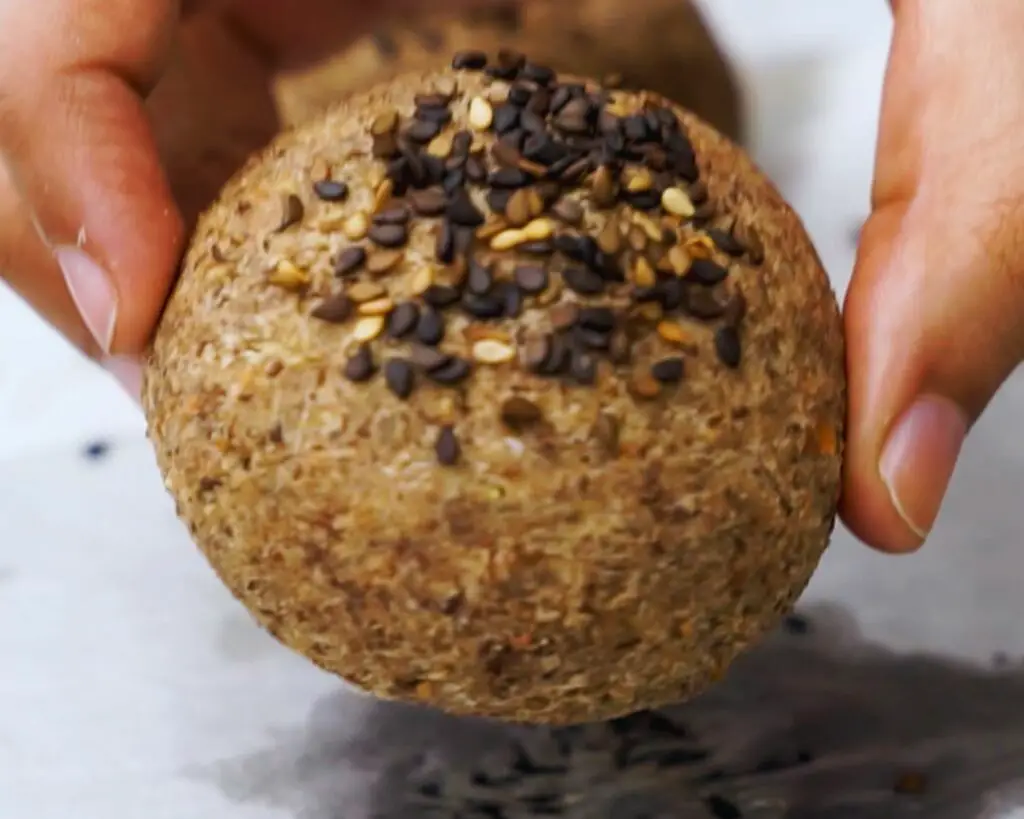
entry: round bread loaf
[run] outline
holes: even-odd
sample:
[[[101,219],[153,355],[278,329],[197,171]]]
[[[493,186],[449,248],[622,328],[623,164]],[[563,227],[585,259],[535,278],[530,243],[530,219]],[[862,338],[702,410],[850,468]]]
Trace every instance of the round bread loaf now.
[[[690,110],[736,141],[742,137],[742,103],[733,70],[693,0],[572,0],[492,0],[469,11],[427,11],[416,17],[399,20],[361,39],[312,70],[283,77],[278,84],[277,95],[286,123],[301,123],[339,99],[405,72],[433,69],[445,55],[464,48],[484,49],[493,54],[504,47],[529,53],[533,59],[558,69],[600,78],[619,73],[624,87],[658,92]]]
[[[321,118],[282,136],[244,168],[200,220],[155,340],[144,383],[144,402],[159,463],[182,518],[224,582],[274,635],[318,664],[379,697],[427,703],[452,712],[531,722],[562,723],[599,719],[692,696],[716,680],[738,652],[776,625],[803,589],[826,546],[836,514],[845,405],[843,345],[837,302],[801,222],[747,156],[703,122],[655,94],[618,91],[556,73],[515,53],[460,52],[450,68],[404,76],[351,97]]]

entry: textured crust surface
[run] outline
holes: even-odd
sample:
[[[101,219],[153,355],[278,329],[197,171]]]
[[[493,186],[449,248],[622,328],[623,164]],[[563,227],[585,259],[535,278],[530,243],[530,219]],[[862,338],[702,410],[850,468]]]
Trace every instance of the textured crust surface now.
[[[502,47],[520,50],[557,69],[600,78],[613,73],[620,73],[625,87],[658,92],[690,110],[734,140],[742,139],[742,105],[735,74],[702,16],[691,0],[638,0],[625,4],[620,0],[530,0],[523,2],[496,0],[489,7],[457,15],[431,13],[411,24],[392,26],[359,41],[317,69],[284,78],[278,86],[278,98],[286,122],[302,123],[350,92],[360,91],[403,72],[434,69],[447,54],[465,48],[479,48],[495,54]]]
[[[379,379],[356,385],[343,378],[354,329],[310,320],[315,295],[335,286],[332,259],[349,244],[338,225],[369,204],[383,164],[373,159],[367,129],[382,110],[412,111],[414,95],[456,78],[467,98],[487,88],[482,74],[412,74],[353,97],[306,128],[286,134],[246,166],[201,219],[155,341],[143,388],[150,435],[177,510],[224,582],[275,636],[313,661],[381,697],[426,702],[447,710],[521,721],[572,722],[608,717],[692,696],[717,679],[737,652],[775,626],[805,586],[829,539],[837,504],[845,407],[842,329],[835,297],[799,219],[741,150],[689,113],[679,110],[712,202],[756,230],[764,246],[763,264],[732,268],[747,303],[742,366],[729,371],[716,360],[710,327],[691,323],[685,382],[654,401],[637,401],[623,379],[605,372],[594,387],[581,388],[541,379],[513,365],[482,367],[457,391],[425,385],[402,402]],[[433,257],[434,228],[415,224],[403,262],[388,275],[392,292],[403,292]],[[498,407],[512,395],[526,397],[543,411],[541,428],[514,435],[497,422]],[[318,203],[308,189],[326,163],[352,185],[346,203]],[[455,423],[465,456],[457,466],[442,469],[431,454],[438,424]],[[268,285],[266,272],[287,257],[313,280],[303,296]],[[299,222],[281,230],[281,200],[289,192],[306,201]],[[652,332],[636,342],[635,355],[650,359],[663,353],[667,343]],[[470,344],[468,324],[452,322],[447,343],[457,350]],[[530,309],[508,326],[513,334],[539,319]],[[465,122],[467,105],[453,104],[456,123]],[[611,418],[615,441],[598,431]]]

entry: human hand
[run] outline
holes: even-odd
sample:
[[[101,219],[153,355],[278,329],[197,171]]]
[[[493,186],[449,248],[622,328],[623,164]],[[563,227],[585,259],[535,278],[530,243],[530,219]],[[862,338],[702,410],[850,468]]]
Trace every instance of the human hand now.
[[[0,2],[0,160],[0,275],[73,343],[98,360],[134,390],[140,373],[135,357],[146,348],[171,284],[188,226],[254,149],[270,140],[278,127],[270,86],[274,71],[310,61],[364,33],[386,14],[399,14],[423,0],[384,0],[374,3],[316,0],[37,0],[30,2]]]
[[[862,233],[857,265],[846,302],[850,412],[843,509],[846,522],[860,538],[886,551],[905,552],[919,547],[934,521],[966,432],[1024,355],[1024,92],[1024,54],[1017,45],[1017,34],[1024,29],[1024,4],[1011,0],[976,5],[950,0],[894,0],[895,30],[885,88],[871,217]]]

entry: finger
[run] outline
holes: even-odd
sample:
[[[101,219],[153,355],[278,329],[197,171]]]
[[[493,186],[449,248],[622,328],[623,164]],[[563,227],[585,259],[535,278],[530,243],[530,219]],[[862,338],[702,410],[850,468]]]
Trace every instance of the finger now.
[[[961,4],[931,0],[900,0],[887,78],[874,192],[874,210],[862,234],[861,247],[846,306],[850,392],[850,426],[844,490],[844,516],[851,529],[864,540],[887,551],[910,551],[921,544],[933,526],[967,431],[1024,354],[1024,165],[1017,136],[1024,119],[1024,62],[1011,34],[1024,26],[1024,5],[988,4],[983,14],[961,14]]]
[[[180,249],[183,228],[165,178],[141,97],[155,82],[171,47],[177,9],[172,0],[37,0],[33,3],[0,4],[0,147],[20,191],[64,275],[69,291],[103,352],[133,352],[143,348],[166,293]]]
[[[64,284],[55,260],[39,236],[27,214],[27,209],[15,190],[4,165],[0,162],[0,275],[27,303],[31,305],[74,345],[88,355],[94,355],[99,352],[94,340],[84,324]]]

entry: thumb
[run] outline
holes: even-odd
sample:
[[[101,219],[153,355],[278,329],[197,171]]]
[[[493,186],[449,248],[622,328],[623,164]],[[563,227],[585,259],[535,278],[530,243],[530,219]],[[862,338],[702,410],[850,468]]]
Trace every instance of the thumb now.
[[[991,2],[980,9],[931,0],[904,0],[899,4],[884,97],[872,214],[865,228],[846,306],[850,392],[849,446],[844,481],[844,518],[854,533],[878,549],[908,552],[921,544],[934,523],[967,431],[1024,355],[1024,168],[1018,135],[1024,120],[1024,55],[1010,41],[1024,23],[1024,5]]]

